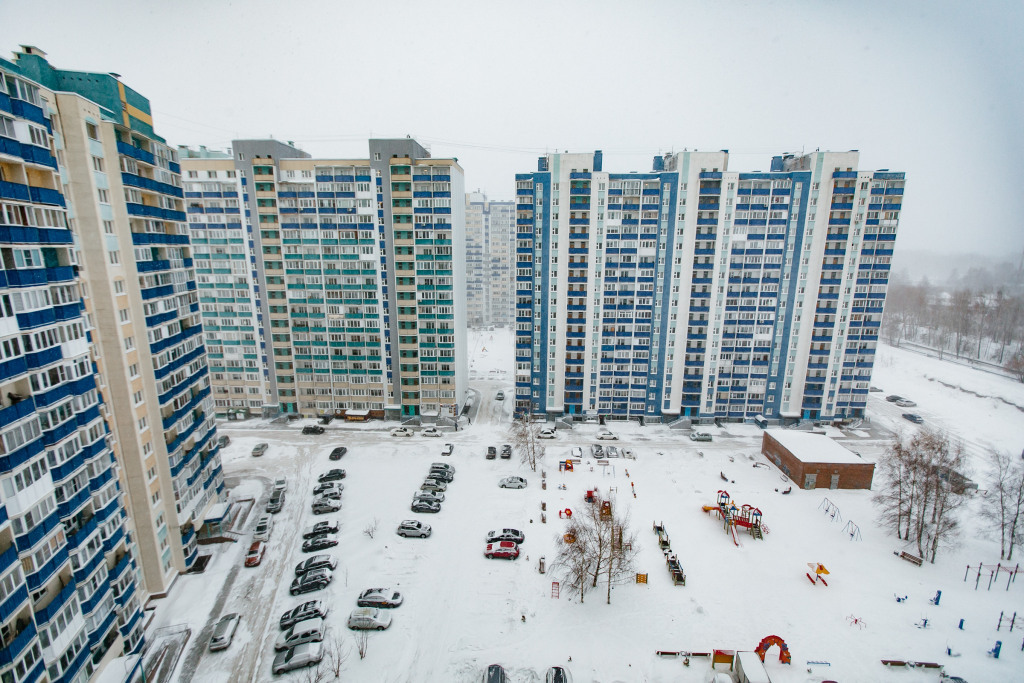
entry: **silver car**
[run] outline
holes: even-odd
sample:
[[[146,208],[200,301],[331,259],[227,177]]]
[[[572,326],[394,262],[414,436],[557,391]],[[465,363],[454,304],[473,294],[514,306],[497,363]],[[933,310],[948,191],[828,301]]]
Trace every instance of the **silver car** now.
[[[324,650],[322,642],[312,642],[301,644],[278,653],[275,657],[272,668],[274,675],[318,664],[323,658]]]
[[[444,502],[445,498],[445,494],[439,492],[421,491],[414,496],[414,500],[428,501],[437,503]]]
[[[447,487],[445,483],[434,479],[426,479],[420,488],[422,491],[445,492]]]
[[[209,647],[210,651],[217,651],[225,649],[229,647],[240,620],[240,615],[236,613],[231,613],[223,616],[216,624],[209,643]]]
[[[261,456],[269,449],[269,444],[265,443],[258,443],[252,450],[252,456]]]

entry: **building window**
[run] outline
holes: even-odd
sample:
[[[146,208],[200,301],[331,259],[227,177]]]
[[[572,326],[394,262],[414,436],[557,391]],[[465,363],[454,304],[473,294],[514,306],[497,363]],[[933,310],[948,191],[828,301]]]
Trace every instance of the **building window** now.
[[[100,203],[109,204],[109,195],[108,190],[101,188],[97,190]]]
[[[99,141],[98,127],[94,124],[86,121],[86,129],[87,135],[90,139]]]

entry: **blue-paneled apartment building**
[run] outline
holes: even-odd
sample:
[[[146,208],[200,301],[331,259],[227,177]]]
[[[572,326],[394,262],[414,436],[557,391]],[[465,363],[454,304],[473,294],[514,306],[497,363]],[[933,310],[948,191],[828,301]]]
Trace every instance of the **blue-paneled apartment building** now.
[[[766,172],[729,172],[727,150],[712,152],[687,151],[654,157],[651,173],[604,172],[602,154],[550,154],[540,158],[536,172],[516,174],[517,224],[516,265],[516,410],[550,416],[573,415],[657,421],[722,419],[759,422],[856,418],[864,414],[905,184],[904,172],[859,170],[857,151],[775,156]]]
[[[12,61],[0,60],[0,511],[0,682],[86,681],[115,657],[142,649],[143,605],[148,595],[163,592],[197,557],[196,532],[206,510],[224,496],[184,209],[176,155],[153,130],[148,101],[112,75],[54,69],[38,49],[24,46]]]

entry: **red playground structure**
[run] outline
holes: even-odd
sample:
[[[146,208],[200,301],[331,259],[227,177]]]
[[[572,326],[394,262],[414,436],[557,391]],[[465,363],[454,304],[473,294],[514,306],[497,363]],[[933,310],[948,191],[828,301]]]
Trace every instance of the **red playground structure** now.
[[[780,649],[779,659],[782,664],[791,664],[791,653],[786,643],[778,635],[769,635],[760,642],[755,651],[763,663],[768,649],[774,645],[778,645]]]
[[[763,539],[762,512],[757,508],[747,504],[738,507],[731,500],[730,494],[725,490],[718,490],[718,506],[712,505],[702,506],[702,510],[707,513],[716,512],[723,521],[726,531],[731,534],[735,545],[739,547],[739,541],[736,532],[736,527],[741,527],[747,530],[754,539]]]

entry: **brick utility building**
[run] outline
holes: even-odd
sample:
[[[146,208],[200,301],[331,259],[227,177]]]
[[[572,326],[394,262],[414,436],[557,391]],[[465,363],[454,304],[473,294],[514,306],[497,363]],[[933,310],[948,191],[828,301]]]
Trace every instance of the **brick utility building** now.
[[[763,436],[761,453],[777,465],[790,478],[801,487],[808,490],[827,486],[832,489],[870,489],[873,477],[874,464],[863,461],[860,457],[825,435],[780,429],[768,429]]]

